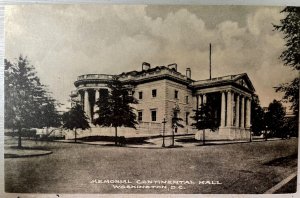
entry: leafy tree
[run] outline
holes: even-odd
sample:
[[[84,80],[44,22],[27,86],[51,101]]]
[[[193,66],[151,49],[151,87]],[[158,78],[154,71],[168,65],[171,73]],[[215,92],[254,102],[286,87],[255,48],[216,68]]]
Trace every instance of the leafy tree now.
[[[297,118],[298,118],[298,116],[296,116],[291,117],[286,117],[284,121],[284,126],[286,133],[287,137],[292,137],[290,136],[298,137],[298,122],[299,122]]]
[[[108,92],[106,97],[101,97],[95,104],[100,108],[95,112],[98,114],[98,118],[95,118],[93,123],[100,126],[105,127],[115,127],[115,143],[117,146],[118,142],[117,128],[122,126],[127,127],[134,128],[136,129],[135,125],[137,124],[136,118],[136,114],[134,112],[134,108],[130,105],[138,103],[135,98],[129,94],[130,88],[126,87],[116,76],[108,83],[108,88],[111,90]]]
[[[5,59],[4,62],[5,67],[4,70],[5,76],[4,74],[5,81],[4,85],[4,89],[5,95],[4,93],[5,99],[4,98],[5,106],[5,113],[4,117],[5,121],[5,128],[10,128],[14,130],[17,127],[13,124],[15,123],[14,118],[15,120],[15,113],[14,109],[15,109],[13,102],[14,101],[16,101],[12,98],[14,95],[14,73],[18,71],[17,70],[12,63]]]
[[[56,104],[56,101],[54,100],[49,97],[45,100],[47,101],[41,106],[39,113],[40,111],[39,123],[40,127],[46,127],[47,132],[46,136],[49,136],[55,129],[49,132],[48,129],[51,127],[59,127],[62,125],[61,122],[62,117],[59,113],[56,107],[61,104]]]
[[[218,122],[216,118],[215,112],[213,107],[213,103],[209,101],[207,101],[207,102],[201,105],[199,109],[195,110],[194,109],[195,115],[190,118],[194,119],[195,123],[190,124],[195,127],[195,128],[199,130],[203,130],[203,144],[205,144],[205,129],[209,129],[214,132],[215,131],[217,130],[219,126]]]
[[[286,122],[285,124],[290,132],[290,135],[297,136],[298,136],[299,115],[299,91],[300,77],[296,78],[292,81],[290,83],[286,83],[282,84],[277,88],[276,87],[276,91],[284,92],[283,101],[284,102],[289,103],[287,102],[291,103],[291,108],[293,112],[294,116],[289,118],[285,120]]]
[[[172,146],[174,146],[174,137],[175,139],[174,135],[175,137],[174,133],[177,132],[178,127],[183,128],[184,126],[179,122],[181,122],[184,120],[178,116],[179,110],[177,109],[173,109],[172,121],[171,125],[172,123]]]
[[[298,78],[296,78],[289,83],[284,83],[280,85],[276,89],[276,91],[284,92],[283,101],[283,102],[287,102],[291,103],[291,109],[292,109],[294,114],[297,115],[298,115],[299,101],[299,89],[300,79]]]
[[[265,113],[261,106],[260,107],[260,102],[258,97],[259,96],[255,95],[252,100],[251,103],[251,122],[252,120],[251,130],[254,134],[255,135],[261,135],[261,132],[265,130],[265,123],[264,116],[265,118]]]
[[[280,20],[281,25],[274,25],[275,30],[282,32],[284,34],[284,38],[286,41],[286,45],[285,43],[286,48],[282,53],[280,56],[286,66],[289,66],[293,68],[293,69],[300,70],[300,7],[291,7],[289,6],[285,8],[280,12],[286,14],[285,18]]]
[[[298,71],[300,70],[300,7],[293,7],[287,6],[289,7],[284,8],[281,12],[286,14],[285,18],[281,19],[279,25],[274,25],[275,30],[284,33],[284,39],[286,40],[285,49],[280,56],[280,58],[284,63],[285,66],[289,66]],[[292,125],[288,127],[293,131],[298,130],[299,110],[298,112],[299,104],[299,89],[300,81],[299,76],[290,82],[281,84],[276,88],[275,87],[276,92],[283,92],[284,94],[283,98],[283,102],[289,102],[292,104],[291,107],[295,116],[287,121]]]
[[[89,129],[90,127],[88,120],[88,118],[85,114],[81,105],[77,103],[68,111],[64,113],[62,117],[63,121],[63,128],[68,129],[74,131],[75,137],[75,142],[77,142],[77,129],[83,129],[81,130]]]
[[[285,112],[283,107],[280,101],[274,100],[273,101],[273,102],[269,104],[268,110],[266,113],[265,117],[266,125],[267,129],[271,132],[271,135],[277,137],[281,137],[284,135],[285,131],[283,131],[284,122]]]
[[[37,76],[34,68],[29,62],[26,57],[20,56],[15,64],[5,59],[5,127],[8,128],[17,129],[18,133],[18,147],[21,148],[22,146],[21,140],[22,134],[22,128],[35,128],[40,126],[40,112],[41,108],[47,101],[47,93],[43,84],[41,84],[40,80]]]

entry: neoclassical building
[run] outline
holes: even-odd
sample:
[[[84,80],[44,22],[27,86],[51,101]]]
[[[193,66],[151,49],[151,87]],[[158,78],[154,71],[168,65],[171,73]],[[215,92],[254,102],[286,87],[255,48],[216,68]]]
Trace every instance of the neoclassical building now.
[[[206,139],[246,139],[250,138],[251,99],[255,90],[247,74],[245,73],[241,74],[224,76],[205,80],[193,80],[192,77],[191,69],[187,67],[185,75],[177,71],[177,64],[171,64],[167,66],[158,66],[151,68],[150,64],[143,62],[141,70],[137,71],[124,72],[118,75],[121,81],[131,88],[131,94],[138,100],[138,104],[133,105],[136,111],[138,122],[137,130],[128,128],[122,128],[120,132],[126,134],[134,133],[140,135],[156,135],[161,134],[164,126],[167,135],[171,130],[171,119],[174,114],[183,119],[182,123],[184,127],[177,130],[177,134],[197,133],[197,130],[191,127],[193,112],[202,104],[210,100],[214,105],[214,114],[220,128],[215,132],[210,132],[206,133]],[[76,90],[71,93],[71,98],[73,102],[81,102],[87,115],[91,121],[97,116],[94,112],[96,108],[95,103],[99,97],[105,97],[109,92],[107,84],[114,76],[105,74],[86,74],[78,77],[74,83]],[[96,127],[92,128],[97,135],[113,133],[111,129]],[[163,127],[163,120],[167,120]]]

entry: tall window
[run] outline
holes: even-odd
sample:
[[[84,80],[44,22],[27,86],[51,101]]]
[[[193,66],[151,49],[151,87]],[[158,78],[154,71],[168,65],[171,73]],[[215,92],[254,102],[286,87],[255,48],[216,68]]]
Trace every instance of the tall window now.
[[[186,99],[186,104],[189,104],[189,97],[187,95],[185,99]]]
[[[186,112],[186,116],[185,121],[187,126],[189,123],[189,112]]]
[[[176,89],[174,93],[174,98],[177,99],[178,99],[178,91]]]
[[[141,122],[142,121],[143,113],[144,112],[140,111],[138,113],[138,121]]]
[[[157,95],[157,91],[158,90],[154,89],[152,91],[152,97],[156,97]]]
[[[151,110],[151,119],[152,121],[156,121],[156,110]]]
[[[143,99],[143,92],[139,92],[139,99]]]

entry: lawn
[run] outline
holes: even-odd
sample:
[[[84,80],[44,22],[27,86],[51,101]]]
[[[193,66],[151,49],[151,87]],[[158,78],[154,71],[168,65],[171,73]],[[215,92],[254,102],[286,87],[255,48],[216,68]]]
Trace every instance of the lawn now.
[[[291,139],[263,142],[241,143],[224,145],[200,146],[181,148],[152,149],[140,148],[133,148],[53,142],[47,143],[39,141],[38,145],[53,152],[52,154],[45,156],[26,158],[5,159],[5,192],[27,193],[149,193],[263,193],[289,175],[297,169],[296,155],[298,139]],[[137,180],[187,180],[197,183],[183,185],[183,189],[159,189],[114,189],[112,184],[89,183],[94,179],[105,180],[130,180],[135,186]],[[204,184],[199,185],[197,181],[218,181],[223,184],[215,185]],[[23,141],[24,145],[35,145],[34,141]],[[282,160],[283,163],[277,162]]]

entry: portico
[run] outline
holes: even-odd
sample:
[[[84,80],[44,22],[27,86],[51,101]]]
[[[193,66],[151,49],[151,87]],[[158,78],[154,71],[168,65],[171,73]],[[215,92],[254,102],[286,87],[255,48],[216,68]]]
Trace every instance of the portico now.
[[[194,84],[196,88],[197,105],[198,109],[200,105],[210,99],[217,98],[217,100],[213,101],[214,107],[217,112],[216,117],[219,121],[219,129],[216,133],[218,134],[218,138],[231,139],[245,139],[250,138],[251,116],[251,100],[254,89],[246,73],[241,75],[226,77],[197,82],[197,80]],[[215,97],[208,97],[213,95]]]

